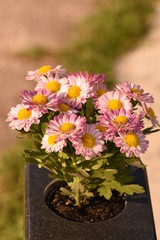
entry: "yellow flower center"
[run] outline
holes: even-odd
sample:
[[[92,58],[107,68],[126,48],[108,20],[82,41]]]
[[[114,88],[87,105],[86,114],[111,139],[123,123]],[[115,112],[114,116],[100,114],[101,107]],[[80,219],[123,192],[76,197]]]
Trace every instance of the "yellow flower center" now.
[[[114,99],[112,101],[111,99],[108,103],[108,106],[110,110],[114,110],[121,109],[123,106],[120,100]]]
[[[48,136],[48,144],[50,145],[54,145],[55,143],[55,141],[58,136],[58,134],[54,135],[52,135]]]
[[[99,97],[106,93],[107,91],[104,89],[98,89],[96,92],[97,96]]]
[[[153,118],[155,118],[155,114],[152,108],[151,107],[147,107],[149,108],[146,108],[147,113]]]
[[[20,120],[28,119],[31,115],[32,113],[33,112],[26,109],[27,108],[23,108],[20,110],[19,111],[17,115],[17,118]]]
[[[78,86],[74,86],[70,87],[70,88],[68,92],[68,98],[75,98],[75,99],[79,96],[81,92],[81,88]]]
[[[42,66],[42,67],[38,69],[38,74],[43,75],[47,73],[49,71],[53,69],[49,66],[47,65],[46,65]]]
[[[58,92],[60,90],[61,86],[59,82],[55,81],[51,81],[46,84],[46,89],[49,90],[50,90],[54,93]]]
[[[142,94],[140,90],[135,88],[132,88],[130,89],[132,93],[136,92],[139,96],[140,95]]]
[[[97,129],[101,132],[107,132],[105,131],[109,128],[105,127],[104,127],[98,124],[97,126],[96,124],[96,129]]]
[[[128,121],[127,117],[123,116],[118,116],[114,118],[113,122],[119,124],[117,125],[124,124],[125,125]]]
[[[32,99],[32,102],[36,104],[37,105],[45,105],[48,101],[46,97],[44,95],[40,94],[36,94]]]
[[[66,112],[70,109],[69,108],[66,104],[62,103],[61,102],[58,106],[58,107],[62,112]]]
[[[137,147],[139,144],[139,140],[136,134],[132,133],[128,133],[125,137],[125,141],[128,146],[131,147]]]
[[[68,122],[63,124],[60,126],[60,128],[61,132],[66,133],[70,132],[70,131],[75,129],[76,128],[74,124]]]
[[[93,137],[94,136],[88,133],[85,133],[81,139],[84,147],[89,148],[93,148],[95,144],[95,138]]]

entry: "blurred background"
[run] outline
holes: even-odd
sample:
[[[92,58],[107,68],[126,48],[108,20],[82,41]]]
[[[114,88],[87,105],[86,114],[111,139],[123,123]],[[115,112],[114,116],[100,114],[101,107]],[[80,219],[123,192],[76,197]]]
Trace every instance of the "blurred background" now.
[[[0,117],[0,209],[1,216],[0,221],[0,240],[20,240],[24,239],[24,186],[23,180],[24,172],[24,161],[20,155],[29,142],[17,140],[15,131],[10,130],[5,120],[9,111],[12,106],[16,106],[19,102],[18,96],[23,89],[32,89],[33,83],[24,79],[28,70],[34,70],[46,64],[54,67],[59,63],[69,71],[86,70],[90,72],[101,72],[106,73],[108,84],[111,88],[115,82],[126,81],[131,81],[140,84],[146,92],[151,92],[155,98],[155,103],[153,109],[160,120],[160,76],[159,72],[160,66],[160,0],[136,0],[132,1],[120,0],[110,1],[112,0],[72,0],[68,1],[64,0],[49,0],[45,3],[41,0],[16,1],[10,0],[6,0],[1,3],[0,14],[0,72],[1,76],[0,85],[1,92],[0,97],[1,106]],[[160,235],[160,173],[160,162],[159,133],[156,133],[149,137],[150,146],[148,151],[142,159],[144,163],[148,165],[147,169],[156,228],[158,238]]]

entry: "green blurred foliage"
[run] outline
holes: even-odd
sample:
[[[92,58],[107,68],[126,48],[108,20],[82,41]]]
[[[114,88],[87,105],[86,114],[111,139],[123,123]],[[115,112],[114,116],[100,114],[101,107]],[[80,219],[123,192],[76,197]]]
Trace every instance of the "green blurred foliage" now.
[[[49,50],[40,46],[33,46],[18,53],[17,56],[27,58],[34,60],[36,60],[42,58],[42,57],[47,56],[53,55]]]
[[[18,142],[5,152],[0,158],[0,215],[1,213],[0,222],[0,240],[22,240],[24,235],[24,220],[23,222],[24,214],[24,170],[23,172],[24,166],[24,159],[20,156],[23,152],[23,150],[26,146],[30,148],[31,143],[27,142]]]
[[[78,37],[79,37],[75,43],[71,45],[61,52],[61,58],[64,66],[72,71],[77,71],[81,69],[83,71],[88,70],[89,72],[93,72],[97,73],[101,72],[105,74],[108,78],[108,85],[113,87],[113,80],[111,81],[112,77],[113,79],[112,69],[116,59],[127,51],[128,51],[132,48],[134,48],[141,38],[147,32],[149,24],[148,17],[152,13],[153,9],[153,4],[156,0],[132,0],[128,1],[124,0],[108,0],[106,5],[102,6],[97,13],[87,18],[79,27],[78,32],[79,30]]]

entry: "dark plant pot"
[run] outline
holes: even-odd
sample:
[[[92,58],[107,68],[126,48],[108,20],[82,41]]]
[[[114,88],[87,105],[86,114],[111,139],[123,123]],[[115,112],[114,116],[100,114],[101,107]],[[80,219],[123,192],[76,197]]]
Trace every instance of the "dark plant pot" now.
[[[49,209],[45,202],[45,195],[49,185],[52,180],[48,176],[48,171],[44,169],[39,169],[37,166],[26,164],[25,171],[25,240],[96,240],[157,240],[156,236],[152,211],[147,179],[146,170],[132,168],[135,172],[136,178],[134,181],[145,187],[145,193],[128,197],[127,198],[127,203],[125,209],[117,216],[108,220],[96,223],[83,223],[71,221],[63,218],[57,215]]]

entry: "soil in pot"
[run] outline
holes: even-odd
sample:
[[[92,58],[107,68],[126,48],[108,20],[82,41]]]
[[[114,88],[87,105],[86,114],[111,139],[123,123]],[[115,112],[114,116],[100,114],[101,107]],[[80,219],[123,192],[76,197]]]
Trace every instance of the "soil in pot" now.
[[[62,185],[61,186],[57,186],[56,188],[49,192],[46,198],[46,203],[51,210],[60,216],[70,220],[85,223],[95,222],[102,221],[112,218],[120,214],[124,208],[125,206],[126,201],[124,196],[120,195],[119,192],[115,191],[112,192],[113,194],[109,201],[104,198],[105,197],[101,197],[95,192],[93,197],[89,199],[87,204],[86,205],[82,205],[81,208],[78,207],[71,204],[68,200],[68,196],[61,194],[60,190],[59,190]]]

